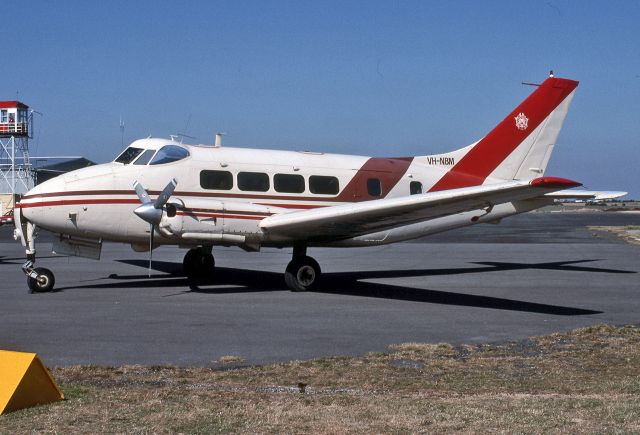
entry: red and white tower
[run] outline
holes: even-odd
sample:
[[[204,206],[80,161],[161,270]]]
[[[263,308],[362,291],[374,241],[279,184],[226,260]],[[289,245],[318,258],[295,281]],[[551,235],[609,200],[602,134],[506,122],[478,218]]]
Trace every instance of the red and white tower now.
[[[26,104],[18,101],[0,101],[0,191],[7,200],[3,204],[1,215],[12,210],[15,203],[15,195],[25,193],[33,187],[34,183],[29,161],[29,139],[32,138],[33,112]]]

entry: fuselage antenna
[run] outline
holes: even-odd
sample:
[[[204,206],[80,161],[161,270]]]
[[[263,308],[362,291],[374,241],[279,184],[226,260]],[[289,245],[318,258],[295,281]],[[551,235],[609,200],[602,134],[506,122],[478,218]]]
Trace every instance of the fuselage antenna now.
[[[222,146],[222,137],[227,134],[224,132],[218,132],[217,134],[216,132],[214,146],[215,147],[217,148]]]
[[[122,116],[120,116],[119,128],[121,133],[121,147],[123,150],[124,146],[124,136],[125,124],[123,120]]]

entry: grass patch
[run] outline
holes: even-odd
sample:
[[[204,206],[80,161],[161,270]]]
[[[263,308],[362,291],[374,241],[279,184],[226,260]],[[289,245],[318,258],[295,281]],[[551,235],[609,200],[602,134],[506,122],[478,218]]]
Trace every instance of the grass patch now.
[[[591,230],[612,233],[616,235],[627,243],[632,244],[640,245],[640,234],[638,234],[638,230],[640,230],[640,226],[629,225],[625,226],[591,226],[587,227]]]
[[[228,356],[223,356],[219,358],[216,362],[220,363],[221,364],[236,364],[244,362],[244,360],[242,357],[238,356],[230,355],[226,355]]]
[[[461,432],[636,432],[640,431],[640,329],[634,326],[618,327],[601,325],[560,334],[554,334],[498,345],[463,345],[407,343],[391,346],[388,353],[372,353],[356,358],[337,357],[262,366],[234,368],[185,368],[170,366],[131,366],[117,367],[79,366],[56,368],[51,371],[65,393],[67,401],[15,412],[0,417],[0,433],[48,432],[53,433],[131,433],[285,433],[312,432],[316,433]]]

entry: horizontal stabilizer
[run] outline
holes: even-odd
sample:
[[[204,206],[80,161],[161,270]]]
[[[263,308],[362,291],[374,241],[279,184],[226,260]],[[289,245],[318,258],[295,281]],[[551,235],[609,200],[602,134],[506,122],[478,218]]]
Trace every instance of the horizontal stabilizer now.
[[[554,192],[544,195],[556,199],[582,199],[605,200],[609,200],[621,197],[627,195],[628,192],[618,191],[599,191],[577,190],[561,190],[563,191]]]

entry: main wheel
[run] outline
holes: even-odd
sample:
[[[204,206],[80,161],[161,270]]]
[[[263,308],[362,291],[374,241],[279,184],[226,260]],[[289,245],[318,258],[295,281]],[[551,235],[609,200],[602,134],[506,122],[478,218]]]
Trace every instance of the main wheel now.
[[[285,272],[285,281],[288,288],[293,291],[306,291],[314,288],[320,279],[321,275],[321,270],[319,265],[312,257],[305,256],[305,257],[294,259],[288,265]]]
[[[183,271],[188,278],[195,279],[193,278],[199,279],[208,277],[212,275],[215,265],[215,261],[213,255],[209,253],[204,253],[200,248],[195,248],[189,250],[185,255],[183,262]]]
[[[55,278],[53,274],[49,269],[43,268],[35,268],[34,271],[38,275],[37,278],[27,277],[28,286],[31,292],[48,292],[52,290],[54,286],[55,282]]]

